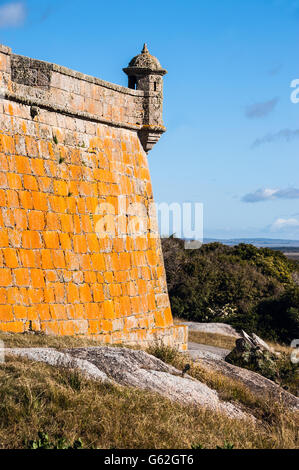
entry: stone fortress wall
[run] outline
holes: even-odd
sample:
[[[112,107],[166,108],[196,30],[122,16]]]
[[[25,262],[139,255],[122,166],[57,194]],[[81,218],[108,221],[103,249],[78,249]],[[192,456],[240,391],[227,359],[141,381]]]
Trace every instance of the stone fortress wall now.
[[[0,330],[8,332],[23,332],[30,329],[56,335],[88,335],[107,343],[147,344],[157,338],[186,350],[187,326],[174,326],[170,308],[160,242],[155,221],[149,209],[153,201],[147,154],[165,130],[162,121],[162,92],[164,71],[157,60],[149,54],[146,47],[124,70],[129,76],[129,89],[52,64],[13,54],[10,48],[0,45]],[[143,217],[151,227],[143,236],[131,231],[137,215],[129,209],[137,204],[146,208]],[[105,230],[105,234],[97,232],[98,223]],[[120,199],[125,206],[125,212],[120,207]],[[120,233],[117,228],[124,227]]]

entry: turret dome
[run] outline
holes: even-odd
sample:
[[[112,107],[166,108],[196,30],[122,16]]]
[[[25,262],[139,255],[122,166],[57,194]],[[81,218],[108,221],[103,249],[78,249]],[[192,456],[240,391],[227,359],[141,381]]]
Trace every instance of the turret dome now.
[[[146,43],[144,46],[141,52],[141,54],[139,54],[132,59],[129,64],[129,67],[134,67],[138,68],[149,69],[157,71],[159,70],[163,70],[160,63],[158,59],[149,53]]]
[[[148,49],[146,44],[144,44],[141,54],[139,54],[132,59],[129,64],[127,68],[123,69],[127,75],[142,74],[152,73],[155,74],[164,75],[168,72],[162,68],[160,63],[158,59],[154,56],[149,53]]]

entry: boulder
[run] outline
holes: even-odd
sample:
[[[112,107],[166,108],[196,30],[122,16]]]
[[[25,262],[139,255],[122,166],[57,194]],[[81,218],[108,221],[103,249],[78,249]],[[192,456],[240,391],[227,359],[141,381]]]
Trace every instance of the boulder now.
[[[254,333],[252,333],[252,339],[255,345],[260,348],[268,351],[274,353],[273,347],[272,349],[265,341],[264,341]]]
[[[277,365],[278,356],[271,349],[267,344],[256,335],[249,336],[246,332],[242,331],[242,337],[236,340],[236,346],[225,358],[226,362],[234,365],[252,370],[261,374],[271,380],[276,381],[279,377],[279,371]]]
[[[16,355],[27,358],[33,361],[44,362],[52,366],[70,369],[78,369],[86,375],[103,382],[111,382],[106,373],[102,371],[94,365],[86,360],[74,357],[70,354],[56,350],[52,348],[43,348],[5,348],[3,353]]]
[[[241,336],[246,342],[246,343],[252,347],[255,347],[255,344],[252,338],[243,330],[241,330]]]

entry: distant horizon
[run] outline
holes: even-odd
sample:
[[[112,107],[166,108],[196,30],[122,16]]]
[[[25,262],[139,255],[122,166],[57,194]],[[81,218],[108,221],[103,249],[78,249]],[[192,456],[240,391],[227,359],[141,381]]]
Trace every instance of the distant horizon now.
[[[299,248],[299,240],[279,238],[261,238],[257,237],[257,238],[253,237],[249,238],[227,238],[229,239],[221,238],[207,238],[203,237],[203,244],[214,242],[219,242],[225,244],[233,245],[243,243],[247,244],[251,244],[258,247],[282,248]]]
[[[257,240],[264,241],[281,241],[298,242],[299,244],[299,239],[280,238],[262,237],[235,237],[229,238],[209,237],[204,237],[204,240],[228,240],[226,241],[235,240],[254,240],[259,241]]]
[[[267,247],[295,248],[299,248],[299,240],[282,238],[263,238],[259,237],[237,238],[239,237],[231,238],[204,237],[202,241],[203,244],[206,244],[215,242],[219,242],[225,244],[232,245],[236,245],[241,243],[250,244],[260,247]],[[187,241],[191,241],[194,239],[182,238],[174,235],[174,239],[175,238],[181,239]],[[165,235],[160,238],[167,238],[172,235],[167,236]]]
[[[262,237],[233,237],[229,238],[213,237],[203,237],[203,243],[214,241],[225,242],[237,242],[248,241],[270,243],[289,243],[287,244],[294,243],[298,243],[299,246],[299,239],[280,238]],[[161,235],[160,233],[161,238],[168,238],[172,236],[175,238],[186,240],[195,240],[191,238],[181,237],[178,235],[174,234],[166,235]]]

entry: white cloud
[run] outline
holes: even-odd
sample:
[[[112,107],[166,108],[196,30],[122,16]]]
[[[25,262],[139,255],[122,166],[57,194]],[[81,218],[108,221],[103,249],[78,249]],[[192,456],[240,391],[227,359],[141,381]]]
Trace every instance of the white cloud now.
[[[287,229],[299,227],[299,220],[295,218],[287,218],[289,219],[281,218],[277,218],[274,223],[270,227],[272,231],[280,231],[287,230]]]
[[[272,112],[275,108],[279,100],[278,98],[274,98],[270,100],[265,102],[256,103],[252,105],[246,107],[245,112],[245,116],[250,119],[259,118],[265,117],[266,116]]]
[[[280,65],[277,65],[268,70],[268,74],[272,76],[274,76],[278,74],[281,70],[283,68],[282,64],[278,64]]]
[[[268,200],[281,199],[299,199],[299,189],[295,188],[278,189],[264,188],[260,188],[254,192],[246,194],[242,199],[243,202],[254,203]]]
[[[273,198],[273,196],[276,192],[278,190],[268,188],[262,189],[264,188],[261,188],[256,191],[255,192],[246,194],[242,199],[243,202],[252,202],[250,203],[258,202],[266,200]]]
[[[5,28],[21,26],[24,22],[26,17],[26,10],[24,2],[14,2],[12,3],[7,3],[1,6],[0,7],[0,28]]]
[[[278,141],[284,140],[288,142],[299,138],[299,129],[294,129],[294,130],[286,128],[275,133],[270,133],[261,138],[256,139],[253,143],[251,147],[251,148],[255,148],[261,145]]]

